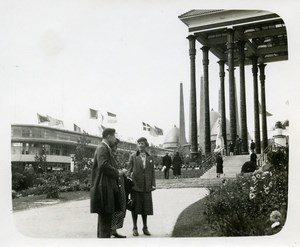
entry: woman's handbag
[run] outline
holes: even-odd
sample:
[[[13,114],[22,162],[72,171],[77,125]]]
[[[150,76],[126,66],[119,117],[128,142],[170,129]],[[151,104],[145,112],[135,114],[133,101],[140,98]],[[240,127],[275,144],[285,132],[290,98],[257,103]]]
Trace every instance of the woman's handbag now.
[[[126,176],[124,178],[125,187],[126,199],[126,208],[127,210],[132,211],[133,207],[133,200],[131,199],[129,199],[129,195],[131,194],[132,188],[134,185],[134,184],[131,178]]]
[[[127,210],[132,211],[133,209],[133,200],[132,199],[128,199],[126,204],[126,208]]]

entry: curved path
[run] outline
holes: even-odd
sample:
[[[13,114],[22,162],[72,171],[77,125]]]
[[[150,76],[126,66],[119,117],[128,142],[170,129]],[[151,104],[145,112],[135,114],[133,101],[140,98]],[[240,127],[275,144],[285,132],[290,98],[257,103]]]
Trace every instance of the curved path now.
[[[44,238],[96,238],[97,214],[89,214],[89,200],[83,200],[81,201],[74,201],[38,208],[15,212],[14,211],[13,215],[17,229],[23,234],[29,237]],[[154,215],[148,217],[148,227],[153,237],[170,237],[174,226],[179,215],[184,209],[193,203],[205,197],[208,193],[207,189],[203,188],[176,188],[172,189],[158,189],[153,192]],[[125,235],[129,238],[133,238],[132,233],[132,224],[131,215],[128,210],[126,216],[124,223],[124,227],[118,231],[120,234]],[[142,234],[142,220],[139,215],[138,225],[140,236],[137,238],[150,238]]]

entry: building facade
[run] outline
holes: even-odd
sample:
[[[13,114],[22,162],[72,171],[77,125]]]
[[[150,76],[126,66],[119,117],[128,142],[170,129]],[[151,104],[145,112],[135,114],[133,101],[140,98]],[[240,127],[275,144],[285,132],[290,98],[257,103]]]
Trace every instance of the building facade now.
[[[85,135],[90,142],[87,146],[87,152],[91,158],[92,158],[96,148],[103,139],[99,136],[91,135],[52,127],[37,125],[13,124],[11,126],[11,162],[12,166],[24,167],[27,164],[31,164],[35,169],[38,165],[34,158],[43,149],[45,150],[47,167],[51,168],[51,170],[70,170],[70,167],[75,151],[79,139]],[[128,142],[121,141],[118,146],[118,150],[128,152],[133,152],[137,150],[136,144]],[[158,156],[164,155],[167,150],[156,147],[150,147],[150,152]]]

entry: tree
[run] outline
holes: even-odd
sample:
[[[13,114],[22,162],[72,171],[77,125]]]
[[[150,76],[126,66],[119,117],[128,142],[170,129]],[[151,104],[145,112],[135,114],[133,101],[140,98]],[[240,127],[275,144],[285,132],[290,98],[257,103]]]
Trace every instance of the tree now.
[[[77,145],[75,150],[75,154],[74,161],[78,168],[78,170],[83,169],[85,166],[86,164],[88,167],[89,161],[90,161],[92,156],[91,152],[88,148],[88,144],[92,141],[89,139],[87,134],[85,134],[77,140]]]
[[[47,154],[46,150],[44,146],[42,146],[42,147],[39,151],[39,153],[35,155],[35,162],[37,162],[42,168],[44,172],[46,171],[47,161]]]

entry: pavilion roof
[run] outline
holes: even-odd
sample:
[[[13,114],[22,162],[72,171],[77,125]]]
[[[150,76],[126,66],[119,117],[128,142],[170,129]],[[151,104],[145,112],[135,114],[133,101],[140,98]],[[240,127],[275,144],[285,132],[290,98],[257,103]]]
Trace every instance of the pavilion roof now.
[[[201,43],[204,46],[210,47],[210,51],[221,60],[227,61],[227,29],[232,27],[235,31],[234,34],[235,42],[242,40],[245,41],[245,65],[253,63],[252,62],[251,56],[258,56],[258,63],[267,63],[286,60],[288,59],[287,36],[286,28],[283,20],[275,13],[262,10],[191,10],[179,16],[179,19],[188,26],[188,31],[196,36],[197,41]],[[238,47],[236,44],[235,49],[235,66],[238,66]]]

